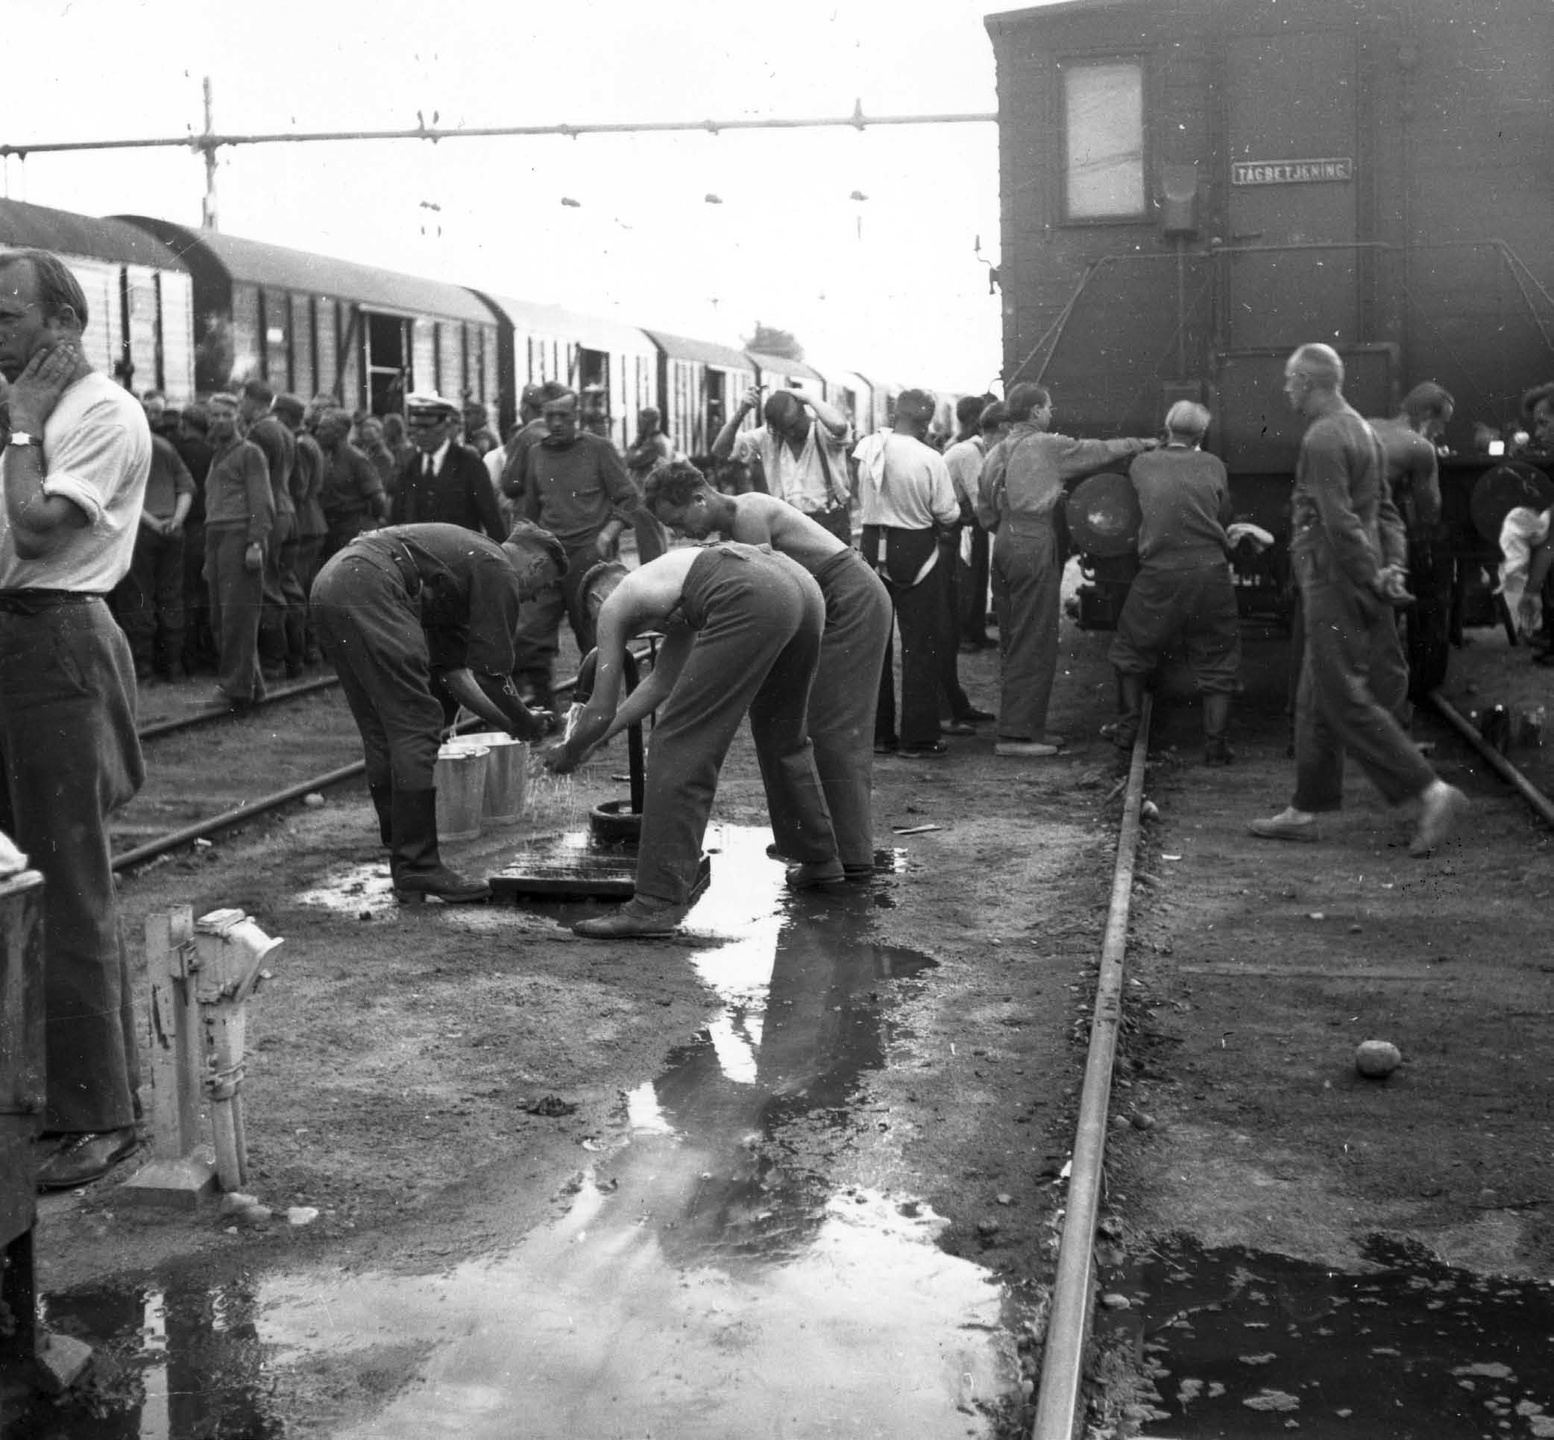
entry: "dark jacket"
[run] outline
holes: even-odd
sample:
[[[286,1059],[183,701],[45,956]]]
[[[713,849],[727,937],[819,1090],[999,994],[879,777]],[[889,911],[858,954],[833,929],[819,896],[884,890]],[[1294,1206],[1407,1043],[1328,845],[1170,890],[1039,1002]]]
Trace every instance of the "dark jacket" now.
[[[439,471],[430,478],[423,473],[425,457],[419,450],[405,460],[399,474],[399,490],[394,500],[394,524],[448,523],[486,534],[500,543],[507,535],[487,469],[477,452],[463,444],[449,443]]]

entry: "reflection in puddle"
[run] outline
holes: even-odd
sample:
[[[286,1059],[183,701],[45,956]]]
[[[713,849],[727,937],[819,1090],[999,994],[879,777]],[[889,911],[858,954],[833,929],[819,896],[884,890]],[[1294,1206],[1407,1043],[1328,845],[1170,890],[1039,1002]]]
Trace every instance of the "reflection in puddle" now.
[[[1242,1249],[1205,1251],[1183,1240],[1157,1245],[1131,1292],[1143,1307],[1121,1313],[1143,1327],[1145,1358],[1156,1389],[1157,1429],[1186,1440],[1223,1435],[1245,1440],[1290,1434],[1293,1420],[1302,1436],[1373,1440],[1475,1440],[1482,1436],[1554,1437],[1554,1284],[1481,1276],[1444,1265],[1417,1248],[1377,1238],[1365,1253],[1379,1270],[1354,1274]]]
[[[343,868],[328,872],[314,888],[299,893],[295,900],[302,905],[355,915],[365,912],[377,915],[397,912],[388,866],[382,860]]]
[[[515,1248],[431,1277],[308,1271],[261,1278],[246,1341],[231,1352],[242,1378],[214,1380],[256,1416],[249,1433],[264,1436],[265,1394],[352,1391],[359,1403],[327,1433],[371,1438],[657,1435],[725,1440],[732,1436],[981,1436],[992,1432],[977,1403],[993,1403],[1018,1377],[1000,1330],[1001,1288],[986,1271],[937,1248],[942,1221],[916,1197],[836,1187],[837,1159],[856,1146],[880,1144],[890,1122],[871,1113],[865,1139],[849,1124],[862,1076],[883,1065],[894,1039],[897,1002],[934,963],[922,954],[873,942],[876,885],[797,897],[785,889],[783,866],[765,857],[766,832],[725,827],[709,834],[714,884],[689,915],[682,946],[717,1005],[701,1030],[670,1051],[663,1073],[627,1092],[608,1132],[591,1138],[595,1168],[583,1172],[565,1215]],[[354,1374],[386,1352],[401,1362],[379,1395],[361,1395]],[[154,1430],[177,1440],[213,1433],[203,1420]],[[529,905],[559,918],[596,905]]]

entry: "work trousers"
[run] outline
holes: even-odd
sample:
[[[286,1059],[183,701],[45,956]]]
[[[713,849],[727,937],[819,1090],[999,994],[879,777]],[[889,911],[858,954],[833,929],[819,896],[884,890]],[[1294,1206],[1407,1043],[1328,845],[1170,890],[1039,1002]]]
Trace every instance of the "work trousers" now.
[[[137,533],[130,571],[114,592],[114,609],[119,622],[129,640],[137,673],[151,670],[170,675],[174,664],[182,660],[184,621],[184,568],[185,542],[183,534],[162,535],[141,527]]]
[[[807,513],[809,518],[847,545],[852,546],[852,527],[849,507],[845,505],[837,505],[829,509]]]
[[[245,559],[248,542],[246,525],[206,527],[206,574],[209,591],[211,626],[217,648],[217,684],[224,694],[237,701],[261,700],[266,693],[258,653],[258,635],[262,613],[263,573],[248,571]]]
[[[958,678],[958,661],[961,627],[959,557],[958,537],[952,535],[939,541],[938,560],[932,580],[937,576],[942,600],[936,644],[938,662],[941,715],[959,721],[965,721],[973,708]]]
[[[302,663],[307,593],[303,588],[298,571],[299,542],[294,519],[287,517],[283,523],[279,520],[267,546],[262,582],[262,612],[259,636],[259,648],[262,665],[273,667],[284,666],[293,673]]]
[[[210,625],[208,587],[204,574],[206,562],[206,529],[203,521],[186,524],[184,532],[183,635],[182,659],[185,671],[191,675],[216,668],[216,648]]]
[[[1007,518],[995,534],[991,562],[1002,671],[997,735],[1002,738],[1040,741],[1046,732],[1050,697],[1056,671],[1062,570],[1056,534],[1048,524]]]
[[[325,537],[322,533],[299,535],[296,568],[298,586],[304,598],[302,607],[304,635],[303,646],[303,660],[310,663],[319,657],[320,644],[309,598],[314,583],[320,571]]]
[[[593,539],[567,550],[567,566],[559,588],[549,588],[523,602],[514,639],[515,664],[514,675],[519,685],[547,707],[551,699],[552,666],[559,649],[559,628],[563,619],[568,620],[580,650],[584,650],[586,628],[579,606],[579,593],[584,576],[602,560],[596,545]]]
[[[891,639],[892,611],[887,587],[851,547],[820,566],[814,574],[825,602],[825,626],[808,709],[808,727],[816,766],[832,821],[839,858],[848,867],[872,866],[874,844],[872,818],[872,761],[879,677]]]
[[[1334,574],[1335,564],[1324,552],[1294,554],[1305,614],[1305,650],[1296,703],[1296,785],[1293,807],[1308,812],[1332,811],[1341,808],[1344,754],[1349,751],[1390,805],[1419,796],[1435,779],[1434,772],[1418,753],[1392,711],[1407,690],[1394,613],[1384,602],[1363,592],[1345,576]]]
[[[990,571],[990,536],[979,524],[967,525],[970,536],[970,562],[962,562],[958,575],[960,583],[961,637],[967,643],[984,647],[989,644],[986,628]]]
[[[363,742],[367,780],[370,786],[391,786],[394,790],[422,791],[434,788],[436,761],[444,719],[442,706],[430,689],[429,653],[418,601],[411,597],[397,565],[385,554],[359,547],[349,547],[325,563],[312,589],[312,609],[325,655],[333,664]]]
[[[136,793],[145,775],[135,724],[135,678],[129,643],[101,599],[20,613],[0,607],[0,828],[11,835],[44,877],[46,1102],[44,1131],[84,1134],[132,1125],[138,1062],[131,988],[119,928],[107,826],[109,815]]]
[[[686,579],[684,609],[702,618],[693,646],[651,733],[635,891],[645,897],[682,906],[689,901],[700,863],[701,848],[721,766],[743,717],[748,713],[776,845],[783,855],[798,862],[823,863],[836,857],[836,842],[805,721],[825,626],[825,602],[814,578],[783,556],[753,559],[712,547],[697,558]]]
[[[1200,692],[1238,693],[1239,689],[1240,641],[1238,608],[1229,564],[1220,563],[1173,570],[1147,566],[1135,577],[1125,600],[1108,658],[1121,674],[1149,675],[1179,639],[1185,641],[1189,662]]]
[[[891,647],[886,649],[880,675],[875,730],[876,743],[914,747],[932,746],[939,740],[940,638],[943,608],[943,580],[938,561],[920,581],[915,581],[923,562],[936,553],[937,543],[932,531],[868,526],[865,530],[865,556],[877,562],[881,539],[887,547],[881,576],[892,601],[895,623],[900,632],[902,673],[899,736],[897,730],[894,658]]]

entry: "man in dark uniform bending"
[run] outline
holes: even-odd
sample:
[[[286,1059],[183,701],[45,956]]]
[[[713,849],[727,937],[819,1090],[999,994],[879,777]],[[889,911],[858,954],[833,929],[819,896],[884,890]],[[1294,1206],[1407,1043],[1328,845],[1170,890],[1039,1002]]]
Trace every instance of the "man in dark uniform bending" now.
[[[395,894],[401,901],[416,902],[431,894],[451,904],[483,899],[490,894],[486,882],[467,880],[441,864],[436,826],[434,769],[445,715],[433,684],[476,714],[520,739],[532,740],[544,733],[542,721],[523,706],[512,683],[513,639],[520,602],[559,582],[566,556],[553,535],[522,523],[502,545],[455,524],[392,526],[360,535],[326,563],[313,587],[312,602],[324,650],[334,666],[363,739],[368,780],[384,843],[389,846]]]
[[[808,726],[817,768],[831,815],[839,857],[850,880],[873,875],[872,779],[874,726],[880,674],[893,623],[890,593],[860,554],[808,515],[774,496],[756,493],[730,497],[715,490],[692,464],[677,460],[651,473],[646,484],[646,507],[669,529],[703,540],[716,533],[746,544],[766,545],[796,561],[816,579],[826,603],[825,626],[808,709]]]
[[[597,621],[597,665],[592,696],[565,739],[545,757],[552,773],[569,773],[598,745],[659,709],[648,759],[634,895],[618,912],[574,925],[575,932],[596,939],[670,935],[690,908],[707,823],[723,761],[743,718],[748,714],[778,851],[794,862],[786,877],[793,888],[825,886],[845,880],[806,725],[810,690],[821,648],[826,605],[816,581],[797,562],[763,547],[725,542],[699,548],[674,550],[625,575],[601,606]],[[653,670],[618,707],[628,640],[646,631],[664,631],[665,638]]]

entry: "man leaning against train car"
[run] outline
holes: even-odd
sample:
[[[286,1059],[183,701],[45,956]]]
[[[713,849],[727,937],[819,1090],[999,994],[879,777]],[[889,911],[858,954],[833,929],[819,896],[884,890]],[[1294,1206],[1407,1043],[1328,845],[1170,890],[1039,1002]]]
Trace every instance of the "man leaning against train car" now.
[[[1323,343],[1297,348],[1285,365],[1285,394],[1292,409],[1309,421],[1297,462],[1292,503],[1291,561],[1302,593],[1305,646],[1296,704],[1296,788],[1290,805],[1275,816],[1250,822],[1250,832],[1262,838],[1302,841],[1318,839],[1318,815],[1341,808],[1344,753],[1350,751],[1389,804],[1418,812],[1410,854],[1426,856],[1450,833],[1468,803],[1462,792],[1440,780],[1373,689],[1373,670],[1397,645],[1393,606],[1408,599],[1401,571],[1384,557],[1381,512],[1388,496],[1384,452],[1373,430],[1342,396],[1344,366],[1338,353]]]
[[[1010,431],[988,454],[979,484],[978,519],[994,536],[991,568],[1003,668],[995,753],[1008,758],[1038,758],[1056,755],[1064,741],[1046,729],[1050,696],[1056,672],[1061,581],[1064,564],[1056,526],[1067,483],[1103,471],[1116,462],[1158,446],[1155,438],[1077,439],[1049,432],[1054,408],[1046,387],[1025,381],[1012,387],[1006,397]]]
[[[145,415],[131,394],[91,368],[80,347],[89,312],[81,287],[65,264],[48,252],[21,250],[0,256],[0,371],[11,382],[0,535],[0,827],[14,838],[45,877],[45,1144],[53,1143],[38,1172],[40,1188],[71,1188],[98,1178],[133,1148],[138,1069],[131,987],[119,930],[107,827],[108,815],[136,793],[145,774],[135,724],[135,678],[131,650],[103,598],[129,569],[151,460],[151,438]]]

